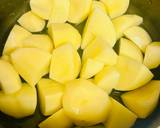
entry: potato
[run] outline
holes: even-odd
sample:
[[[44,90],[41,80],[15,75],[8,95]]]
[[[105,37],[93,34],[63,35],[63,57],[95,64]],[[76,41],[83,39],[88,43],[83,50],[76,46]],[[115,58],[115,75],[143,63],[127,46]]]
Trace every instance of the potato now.
[[[145,53],[144,61],[144,65],[146,65],[149,69],[153,69],[158,67],[160,64],[160,42],[155,42],[151,43],[151,44],[147,46]]]
[[[52,59],[50,68],[50,72],[49,76],[51,80],[52,79],[61,83],[64,83],[74,79],[79,75],[80,70],[81,66],[81,62],[80,57],[77,51],[73,47],[71,44],[65,44],[63,45],[62,45],[54,50],[52,55]]]
[[[148,32],[141,27],[137,26],[133,26],[135,27],[132,27],[128,29],[125,31],[124,30],[124,35],[132,41],[144,52],[145,52],[147,45],[149,45],[152,41],[152,40]]]
[[[104,3],[108,12],[110,17],[112,18],[116,18],[116,17],[120,16],[126,12],[129,6],[129,4],[130,0],[99,0],[102,1]]]
[[[112,105],[111,104],[112,108],[110,112],[110,114],[106,122],[104,123],[105,127],[106,128],[131,128],[134,124],[137,118],[137,116],[133,113],[118,102],[116,100],[112,99],[111,101]]]
[[[84,63],[81,70],[80,78],[88,79],[92,77],[97,74],[97,73],[103,69],[104,65],[104,63],[91,59],[87,59],[85,63],[84,61]]]
[[[51,53],[53,49],[53,43],[49,36],[45,34],[33,34],[27,38],[23,41],[23,47],[34,48],[38,48],[47,52],[50,52]]]
[[[84,49],[90,44],[93,39],[97,37],[101,38],[107,42],[110,46],[114,46],[116,42],[116,34],[115,29],[111,21],[111,20],[107,14],[102,9],[98,8],[94,10],[93,10],[89,16],[85,25],[84,30],[82,36],[82,41],[81,48]]]
[[[25,81],[29,83],[29,85],[34,86],[36,85],[41,78],[41,77],[45,75],[49,72],[49,68],[51,57],[51,55],[47,52],[44,51],[37,48],[22,48],[15,50],[11,55],[11,60],[16,70],[21,76]]]
[[[49,24],[54,23],[64,23],[68,20],[69,12],[70,4],[69,0],[52,0],[52,4],[51,2],[52,5],[52,9],[51,14],[49,20]]]
[[[62,105],[62,99],[64,88],[64,86],[54,81],[49,79],[43,79],[45,78],[41,79],[38,83],[38,93],[40,105],[40,108],[43,115],[48,116],[53,114],[60,109],[61,109]]]
[[[4,60],[0,59],[0,86],[2,91],[6,94],[14,93],[21,89],[21,80],[18,74],[15,70],[13,66],[8,62]]]
[[[84,62],[88,59],[90,58],[103,63],[106,65],[115,65],[117,61],[117,56],[116,52],[112,49],[112,47],[107,44],[107,41],[105,41],[100,38],[97,38],[95,39],[89,44],[87,48],[85,48],[83,52],[82,61]]]
[[[92,2],[92,0],[69,0],[70,2],[69,14],[68,21],[72,23],[78,24],[85,20],[89,14],[91,10]]]
[[[109,94],[111,93],[112,89],[114,89],[118,84],[120,78],[120,74],[119,73],[116,69],[117,68],[110,66],[112,67],[107,66],[105,67],[97,74],[96,75],[94,79],[94,83],[99,87],[103,89]]]
[[[88,126],[103,122],[107,117],[110,109],[110,100],[108,96],[103,90],[99,88],[91,82],[87,80],[83,79],[77,79],[72,81],[71,81],[66,84],[66,89],[64,93],[63,100],[63,106],[64,110],[68,116],[72,119],[75,124],[79,126]]]
[[[100,1],[93,0],[92,7],[92,11],[93,11],[98,8],[99,10],[99,8],[105,12],[107,13],[106,7],[105,7],[104,3],[103,3]]]
[[[116,31],[117,39],[118,39],[122,37],[124,32],[129,28],[134,26],[139,25],[143,22],[143,18],[137,15],[125,14],[127,15],[123,15],[112,20],[114,26]]]
[[[77,29],[75,28],[71,25],[67,23],[56,23],[49,25],[48,32],[50,36],[51,36],[54,43],[55,48],[56,48],[61,45],[67,43],[71,43],[75,49],[78,49],[80,47],[81,43],[81,36]]]
[[[30,0],[30,5],[32,12],[33,12],[37,15],[44,19],[48,20],[51,14],[52,8],[52,0]]]
[[[3,55],[8,55],[17,48],[22,47],[22,43],[24,39],[25,39],[31,35],[31,33],[26,30],[18,25],[15,25],[11,31],[5,44],[3,51]]]
[[[124,91],[128,91],[136,89],[144,85],[150,81],[153,77],[153,74],[152,73],[146,66],[139,62],[131,58],[124,56],[119,56],[118,61],[116,65],[116,67],[118,71],[120,74],[120,80],[117,86],[116,87],[117,90]]]
[[[73,126],[72,122],[66,115],[63,109],[60,110],[51,116],[46,119],[47,120],[42,121],[39,125],[40,128],[69,128]]]
[[[131,41],[127,39],[123,38],[120,40],[119,55],[122,55],[127,56],[133,59],[137,60],[137,61],[142,63],[143,61],[143,55],[139,47],[138,47]]]
[[[0,58],[1,59],[6,61],[10,63],[11,63],[10,56],[8,55],[2,55]]]
[[[32,115],[35,111],[37,103],[37,98],[36,89],[33,87],[28,86],[30,85],[25,84],[24,83],[22,87],[18,92],[11,94],[5,94],[1,92],[0,93],[0,111],[6,114],[15,118],[21,118]]]
[[[147,117],[153,112],[157,105],[159,100],[160,88],[160,81],[159,81],[154,80],[150,82],[146,85],[141,88],[139,88],[139,89],[128,92],[125,93],[121,96],[123,101],[126,106],[140,118],[145,118]]]
[[[39,32],[43,30],[45,26],[45,20],[44,20],[30,11],[28,12],[27,12],[20,17],[17,22],[26,29],[31,32]]]

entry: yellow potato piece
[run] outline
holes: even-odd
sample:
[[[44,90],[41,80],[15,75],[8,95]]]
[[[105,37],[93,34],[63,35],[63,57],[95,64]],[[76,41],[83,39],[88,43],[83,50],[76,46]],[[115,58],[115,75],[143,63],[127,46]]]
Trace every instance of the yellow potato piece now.
[[[18,25],[15,25],[11,31],[5,44],[3,51],[3,55],[6,54],[4,55],[8,55],[17,48],[22,47],[23,40],[30,36],[32,34],[26,30]]]
[[[24,84],[23,84],[21,89],[17,92],[12,94],[5,94],[1,92],[0,93],[0,111],[6,114],[15,118],[21,118],[26,117],[32,115],[35,111],[37,104],[37,98],[36,89],[33,87],[28,86],[30,85]]]
[[[56,48],[61,45],[67,43],[71,43],[75,49],[78,49],[80,47],[81,43],[81,36],[77,29],[75,28],[71,25],[67,23],[56,23],[49,25],[48,32],[51,37],[52,37],[54,44],[55,48]]]
[[[21,80],[18,74],[15,70],[13,66],[8,62],[4,60],[0,59],[0,86],[2,91],[6,94],[14,93],[21,89]]]
[[[143,87],[136,90],[135,90],[125,93],[121,96],[123,101],[126,106],[140,118],[145,118],[147,117],[153,112],[157,105],[159,100],[160,88],[160,81],[152,81]]]
[[[82,37],[82,41],[81,48],[84,49],[90,44],[93,39],[97,37],[101,38],[107,42],[110,46],[114,46],[116,42],[116,34],[115,29],[111,21],[111,20],[107,14],[102,9],[98,8],[97,8],[93,11],[92,11],[88,18],[86,23],[84,29]]]
[[[47,120],[42,121],[39,125],[40,128],[71,128],[73,125],[72,121],[67,117],[63,109],[60,110],[51,116],[46,119]]]
[[[48,116],[53,114],[57,111],[62,108],[62,99],[64,88],[64,86],[54,81],[49,79],[43,79],[45,78],[41,79],[38,83],[38,93],[41,111],[43,115]]]
[[[31,32],[39,32],[43,30],[45,26],[45,20],[44,20],[30,11],[28,12],[27,12],[21,16],[18,20],[18,23],[26,29]]]
[[[69,14],[68,21],[72,23],[78,24],[85,20],[89,14],[91,10],[92,2],[92,0],[69,0],[70,2]]]
[[[10,63],[11,63],[10,56],[8,55],[2,55],[0,58],[1,59],[6,61]]]
[[[116,65],[116,67],[118,71],[120,74],[120,80],[116,88],[117,90],[124,91],[128,91],[136,89],[144,85],[150,81],[153,77],[153,74],[152,73],[146,66],[139,62],[131,58],[124,56],[119,56],[118,61]]]
[[[15,50],[11,55],[11,60],[16,70],[21,76],[25,81],[29,83],[29,85],[34,86],[36,85],[41,78],[41,77],[45,75],[49,72],[49,68],[51,57],[50,53],[44,51],[37,48],[22,48]]]
[[[44,34],[33,34],[27,38],[23,41],[23,47],[34,48],[38,48],[47,52],[50,52],[50,54],[53,50],[53,43],[49,36]]]
[[[137,61],[142,63],[143,61],[143,55],[139,47],[135,45],[132,41],[131,41],[127,39],[123,38],[120,40],[119,55],[122,55],[127,56],[133,59],[137,60]]]
[[[90,44],[89,44],[87,48],[84,49],[82,59],[83,62],[90,58],[103,63],[106,65],[115,65],[117,61],[117,56],[116,52],[112,49],[112,47],[108,45],[107,41],[105,41],[99,38],[94,39]]]
[[[148,32],[141,27],[137,26],[133,26],[135,27],[132,27],[128,29],[124,32],[124,35],[132,41],[144,52],[145,52],[147,45],[149,45],[152,41],[152,40]]]
[[[103,3],[100,1],[93,0],[92,7],[93,12],[95,9],[100,9],[107,13],[106,7],[105,7],[104,3]]]
[[[99,87],[103,89],[109,94],[111,93],[112,89],[114,89],[118,84],[120,78],[120,74],[119,73],[116,69],[117,68],[110,66],[112,67],[105,66],[107,67],[105,67],[96,75],[94,79],[94,83]]]
[[[123,34],[128,28],[139,25],[143,22],[143,18],[137,15],[133,15],[127,14],[125,15],[123,15],[112,20],[113,23],[116,31],[117,39],[121,38],[123,35]]]
[[[57,48],[53,51],[51,64],[50,68],[50,72],[49,77],[52,79],[61,83],[64,83],[71,80],[75,79],[78,75],[80,71],[81,66],[81,62],[80,57],[77,51],[73,47],[71,44],[65,44]]]
[[[111,104],[112,110],[111,108],[110,114],[106,122],[104,123],[105,127],[106,128],[131,128],[134,124],[137,118],[137,116],[133,113],[118,102],[116,100],[112,99],[111,102],[112,100],[112,106]]]
[[[104,3],[108,12],[110,17],[112,18],[116,18],[116,17],[120,16],[126,12],[129,6],[130,0],[99,0],[102,1]]]
[[[80,77],[86,79],[88,79],[94,76],[100,71],[103,69],[104,65],[104,63],[91,59],[87,59],[86,62],[85,61],[82,67]]]
[[[160,64],[160,42],[155,42],[151,43],[151,44],[147,46],[145,53],[144,61],[144,65],[146,65],[149,69],[153,69],[158,67]]]
[[[77,79],[72,81],[71,81],[66,84],[66,89],[64,93],[63,100],[63,106],[64,110],[68,116],[72,119],[75,124],[79,126],[88,126],[103,122],[107,117],[110,109],[110,100],[108,96],[103,90],[99,88],[91,82],[87,80],[83,79]]]
[[[30,5],[32,12],[33,12],[42,18],[48,20],[51,14],[52,8],[52,0],[30,0]]]
[[[54,23],[65,23],[68,19],[69,13],[70,1],[68,0],[52,0],[52,4],[51,2],[52,5],[52,9],[51,14],[49,20],[49,24]]]

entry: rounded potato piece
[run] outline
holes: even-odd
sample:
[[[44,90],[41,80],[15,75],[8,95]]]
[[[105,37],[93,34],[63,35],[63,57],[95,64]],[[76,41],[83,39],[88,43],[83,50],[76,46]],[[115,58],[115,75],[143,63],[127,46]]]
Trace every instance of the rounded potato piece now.
[[[100,9],[104,11],[104,12],[108,12],[107,11],[104,4],[100,1],[93,0],[92,9],[93,12],[95,9]]]
[[[14,93],[21,89],[21,80],[18,74],[15,70],[13,66],[8,62],[4,60],[0,59],[0,87],[5,94],[9,94]]]
[[[103,90],[99,88],[91,82],[87,80],[81,79],[77,79],[72,81],[71,81],[66,84],[66,89],[64,93],[63,100],[63,106],[64,110],[68,116],[72,119],[75,124],[79,126],[88,126],[95,125],[95,124],[103,122],[107,117],[110,109],[110,100],[108,96]]]

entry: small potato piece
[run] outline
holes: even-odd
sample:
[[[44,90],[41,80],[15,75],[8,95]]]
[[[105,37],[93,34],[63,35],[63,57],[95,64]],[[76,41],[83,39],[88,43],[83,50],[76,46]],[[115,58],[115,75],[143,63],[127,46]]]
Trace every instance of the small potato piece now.
[[[10,63],[11,63],[10,56],[8,55],[2,55],[0,58],[1,59],[6,61]]]
[[[125,93],[121,95],[124,104],[133,112],[140,118],[145,118],[147,117],[153,112],[157,105],[159,100],[160,88],[160,81],[152,81],[150,82],[146,85],[141,88],[139,88],[139,89],[128,92]]]
[[[63,100],[63,106],[64,110],[68,116],[72,119],[75,124],[79,126],[88,126],[95,125],[95,124],[103,122],[107,118],[110,108],[110,100],[108,96],[103,90],[99,88],[91,82],[87,80],[81,79],[77,79],[72,81],[71,81],[66,84],[66,89],[64,93]]]
[[[123,15],[112,20],[114,26],[116,31],[117,39],[121,38],[123,35],[123,34],[128,28],[139,25],[143,22],[143,18],[137,15],[133,15],[125,14],[127,15]]]
[[[56,48],[63,44],[67,43],[71,43],[75,49],[78,49],[80,47],[81,43],[81,36],[77,29],[75,28],[71,25],[67,23],[54,23],[50,25],[49,24],[48,32],[50,36],[51,36],[54,43],[55,48]]]
[[[146,65],[149,69],[153,69],[158,67],[160,64],[160,42],[155,42],[151,43],[151,44],[147,46],[145,53],[144,61],[144,65]]]
[[[68,21],[72,23],[78,24],[85,20],[89,14],[91,10],[92,2],[92,0],[68,0],[70,1],[70,5],[69,14]]]
[[[24,14],[18,19],[18,23],[23,27],[29,31],[32,32],[39,32],[43,30],[45,26],[45,20],[41,19],[41,18],[30,11]]]
[[[148,32],[141,27],[137,26],[133,26],[135,27],[132,27],[128,29],[125,31],[124,30],[124,35],[129,39],[135,43],[144,53],[148,44],[149,45],[152,41],[152,40]]]
[[[112,103],[111,105],[112,109],[111,108],[110,115],[108,117],[106,122],[104,123],[105,127],[106,128],[131,128],[134,124],[137,118],[137,116],[133,113],[118,102],[116,100],[112,99],[111,102],[112,100],[111,104]]]
[[[93,11],[98,8],[102,10],[107,13],[107,11],[105,5],[100,1],[93,0],[92,8],[92,12]]]
[[[53,114],[60,109],[61,109],[62,105],[62,99],[64,88],[64,86],[54,81],[49,79],[43,79],[45,78],[41,79],[38,83],[38,90],[40,105],[41,111],[43,115],[48,116]]]
[[[72,121],[68,118],[63,109],[60,110],[51,116],[46,119],[47,120],[42,121],[39,125],[40,128],[71,128],[73,125]]]

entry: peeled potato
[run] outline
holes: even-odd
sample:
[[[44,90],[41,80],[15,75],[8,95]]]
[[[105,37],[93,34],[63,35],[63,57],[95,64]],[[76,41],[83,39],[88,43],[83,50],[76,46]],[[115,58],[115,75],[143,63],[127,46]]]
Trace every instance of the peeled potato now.
[[[52,37],[54,44],[55,48],[56,48],[61,45],[67,43],[71,43],[75,49],[78,49],[80,47],[81,43],[81,36],[77,29],[75,28],[71,25],[67,23],[53,23],[55,24],[51,24],[48,29],[48,32],[51,37]]]
[[[123,34],[128,28],[139,25],[143,22],[143,18],[137,15],[133,15],[125,14],[127,15],[123,15],[112,20],[113,23],[116,31],[117,39],[121,38],[123,35]]]
[[[34,86],[36,85],[41,78],[41,77],[45,75],[49,72],[49,68],[51,57],[50,53],[44,51],[37,48],[22,48],[15,50],[11,55],[11,60],[16,70],[22,77],[25,81],[29,83],[29,85]]]
[[[63,98],[63,106],[64,110],[68,116],[72,119],[75,124],[79,126],[90,126],[99,123],[103,122],[107,118],[110,108],[110,100],[108,96],[103,90],[99,88],[91,82],[87,80],[81,79],[77,79],[67,83]]]
[[[132,41],[128,40],[129,39],[122,38],[120,41],[119,55],[122,55],[127,56],[133,59],[137,60],[137,61],[142,63],[143,61],[143,55],[139,47],[135,45]]]
[[[64,86],[52,80],[48,79],[41,79],[38,83],[38,91],[41,111],[43,115],[48,116],[53,114],[57,111],[62,108],[62,99],[64,88]]]
[[[147,117],[153,112],[157,105],[159,100],[160,88],[160,81],[152,81],[143,87],[136,90],[135,90],[128,92],[125,93],[121,96],[123,101],[126,106],[140,118],[145,118]]]
[[[93,12],[95,9],[100,9],[107,13],[107,11],[105,5],[100,1],[93,0],[92,8]]]
[[[135,27],[132,27],[128,29],[124,32],[124,35],[131,40],[144,52],[145,52],[147,45],[149,45],[152,41],[152,40],[150,36],[147,31],[143,29],[144,28],[137,26],[133,26]]]
[[[11,63],[10,56],[8,55],[2,55],[0,58],[1,59],[6,61],[10,63]]]
[[[89,14],[91,10],[92,2],[92,0],[69,0],[70,2],[69,14],[68,21],[72,23],[78,24],[85,20]]]
[[[145,65],[150,69],[157,68],[160,64],[160,42],[155,42],[151,43],[151,44],[147,46],[145,53],[144,61],[144,65]]]

